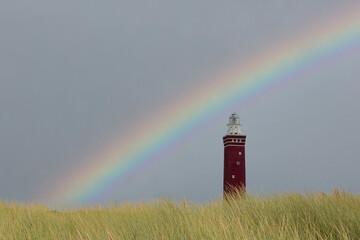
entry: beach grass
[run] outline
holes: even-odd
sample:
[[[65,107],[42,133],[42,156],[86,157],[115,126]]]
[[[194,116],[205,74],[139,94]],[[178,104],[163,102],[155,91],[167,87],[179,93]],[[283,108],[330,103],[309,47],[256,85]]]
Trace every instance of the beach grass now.
[[[291,193],[275,194],[264,196],[255,196],[250,194],[229,196],[226,201],[221,199],[213,200],[203,204],[196,204],[185,200],[177,202],[167,199],[162,199],[150,202],[124,203],[101,206],[65,208],[55,210],[44,205],[38,204],[25,205],[14,202],[0,202],[0,239],[360,239],[360,196],[335,189],[330,194],[320,193]]]

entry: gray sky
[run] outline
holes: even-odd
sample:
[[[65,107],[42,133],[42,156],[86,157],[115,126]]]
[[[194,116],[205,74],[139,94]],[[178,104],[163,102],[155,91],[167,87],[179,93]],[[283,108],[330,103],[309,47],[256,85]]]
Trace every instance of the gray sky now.
[[[340,9],[351,6],[357,1],[264,1],[260,3],[253,1],[96,1],[90,0],[66,1],[24,1],[2,0],[0,6],[0,199],[30,201],[37,200],[75,166],[86,165],[86,154],[105,146],[131,126],[139,123],[138,119],[166,106],[167,102],[180,98],[196,86],[206,85],[211,78],[203,77],[219,73],[236,61],[243,61],[267,46],[283,41]],[[333,62],[243,108],[235,109],[228,107],[228,114],[234,111],[238,112],[248,139],[246,150],[247,178],[248,189],[253,192],[266,193],[285,191],[328,191],[335,186],[354,192],[359,192],[360,95],[360,52],[357,51],[338,61]],[[225,133],[228,116],[224,115],[222,121],[204,131],[129,181],[116,192],[112,199],[125,200],[151,199],[166,196],[177,199],[186,198],[196,201],[204,201],[221,195],[222,187],[223,155],[222,137]]]

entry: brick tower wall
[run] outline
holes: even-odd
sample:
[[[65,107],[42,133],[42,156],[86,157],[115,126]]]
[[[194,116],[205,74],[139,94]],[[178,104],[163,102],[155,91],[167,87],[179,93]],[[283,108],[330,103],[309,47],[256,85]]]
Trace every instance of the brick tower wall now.
[[[245,191],[246,184],[245,165],[245,151],[246,135],[227,135],[223,137],[224,147],[224,177],[223,186],[224,194],[232,193],[236,188],[241,192]]]

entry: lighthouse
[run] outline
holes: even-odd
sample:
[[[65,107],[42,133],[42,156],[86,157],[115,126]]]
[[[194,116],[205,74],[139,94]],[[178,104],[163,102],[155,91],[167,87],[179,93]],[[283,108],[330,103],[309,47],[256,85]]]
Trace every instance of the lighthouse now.
[[[242,135],[242,126],[240,122],[239,116],[234,112],[229,118],[229,122],[227,125],[227,134],[223,137],[224,149],[224,171],[223,190],[224,196],[228,194],[233,194],[237,189],[240,192],[244,192],[246,187],[245,164],[245,149],[246,135]]]

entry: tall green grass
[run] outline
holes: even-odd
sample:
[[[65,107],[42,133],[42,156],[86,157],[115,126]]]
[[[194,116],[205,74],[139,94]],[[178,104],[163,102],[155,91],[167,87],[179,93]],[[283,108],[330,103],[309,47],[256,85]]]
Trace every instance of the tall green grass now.
[[[176,202],[166,199],[145,203],[147,202],[133,204],[129,203],[117,204],[104,207],[99,207],[64,209],[55,211],[43,205],[23,205],[15,203],[0,202],[0,239],[360,239],[360,196],[335,190],[330,194],[317,194],[311,193],[303,194],[293,193],[262,196],[229,197],[227,201],[215,200],[203,205],[192,204],[186,201]]]

